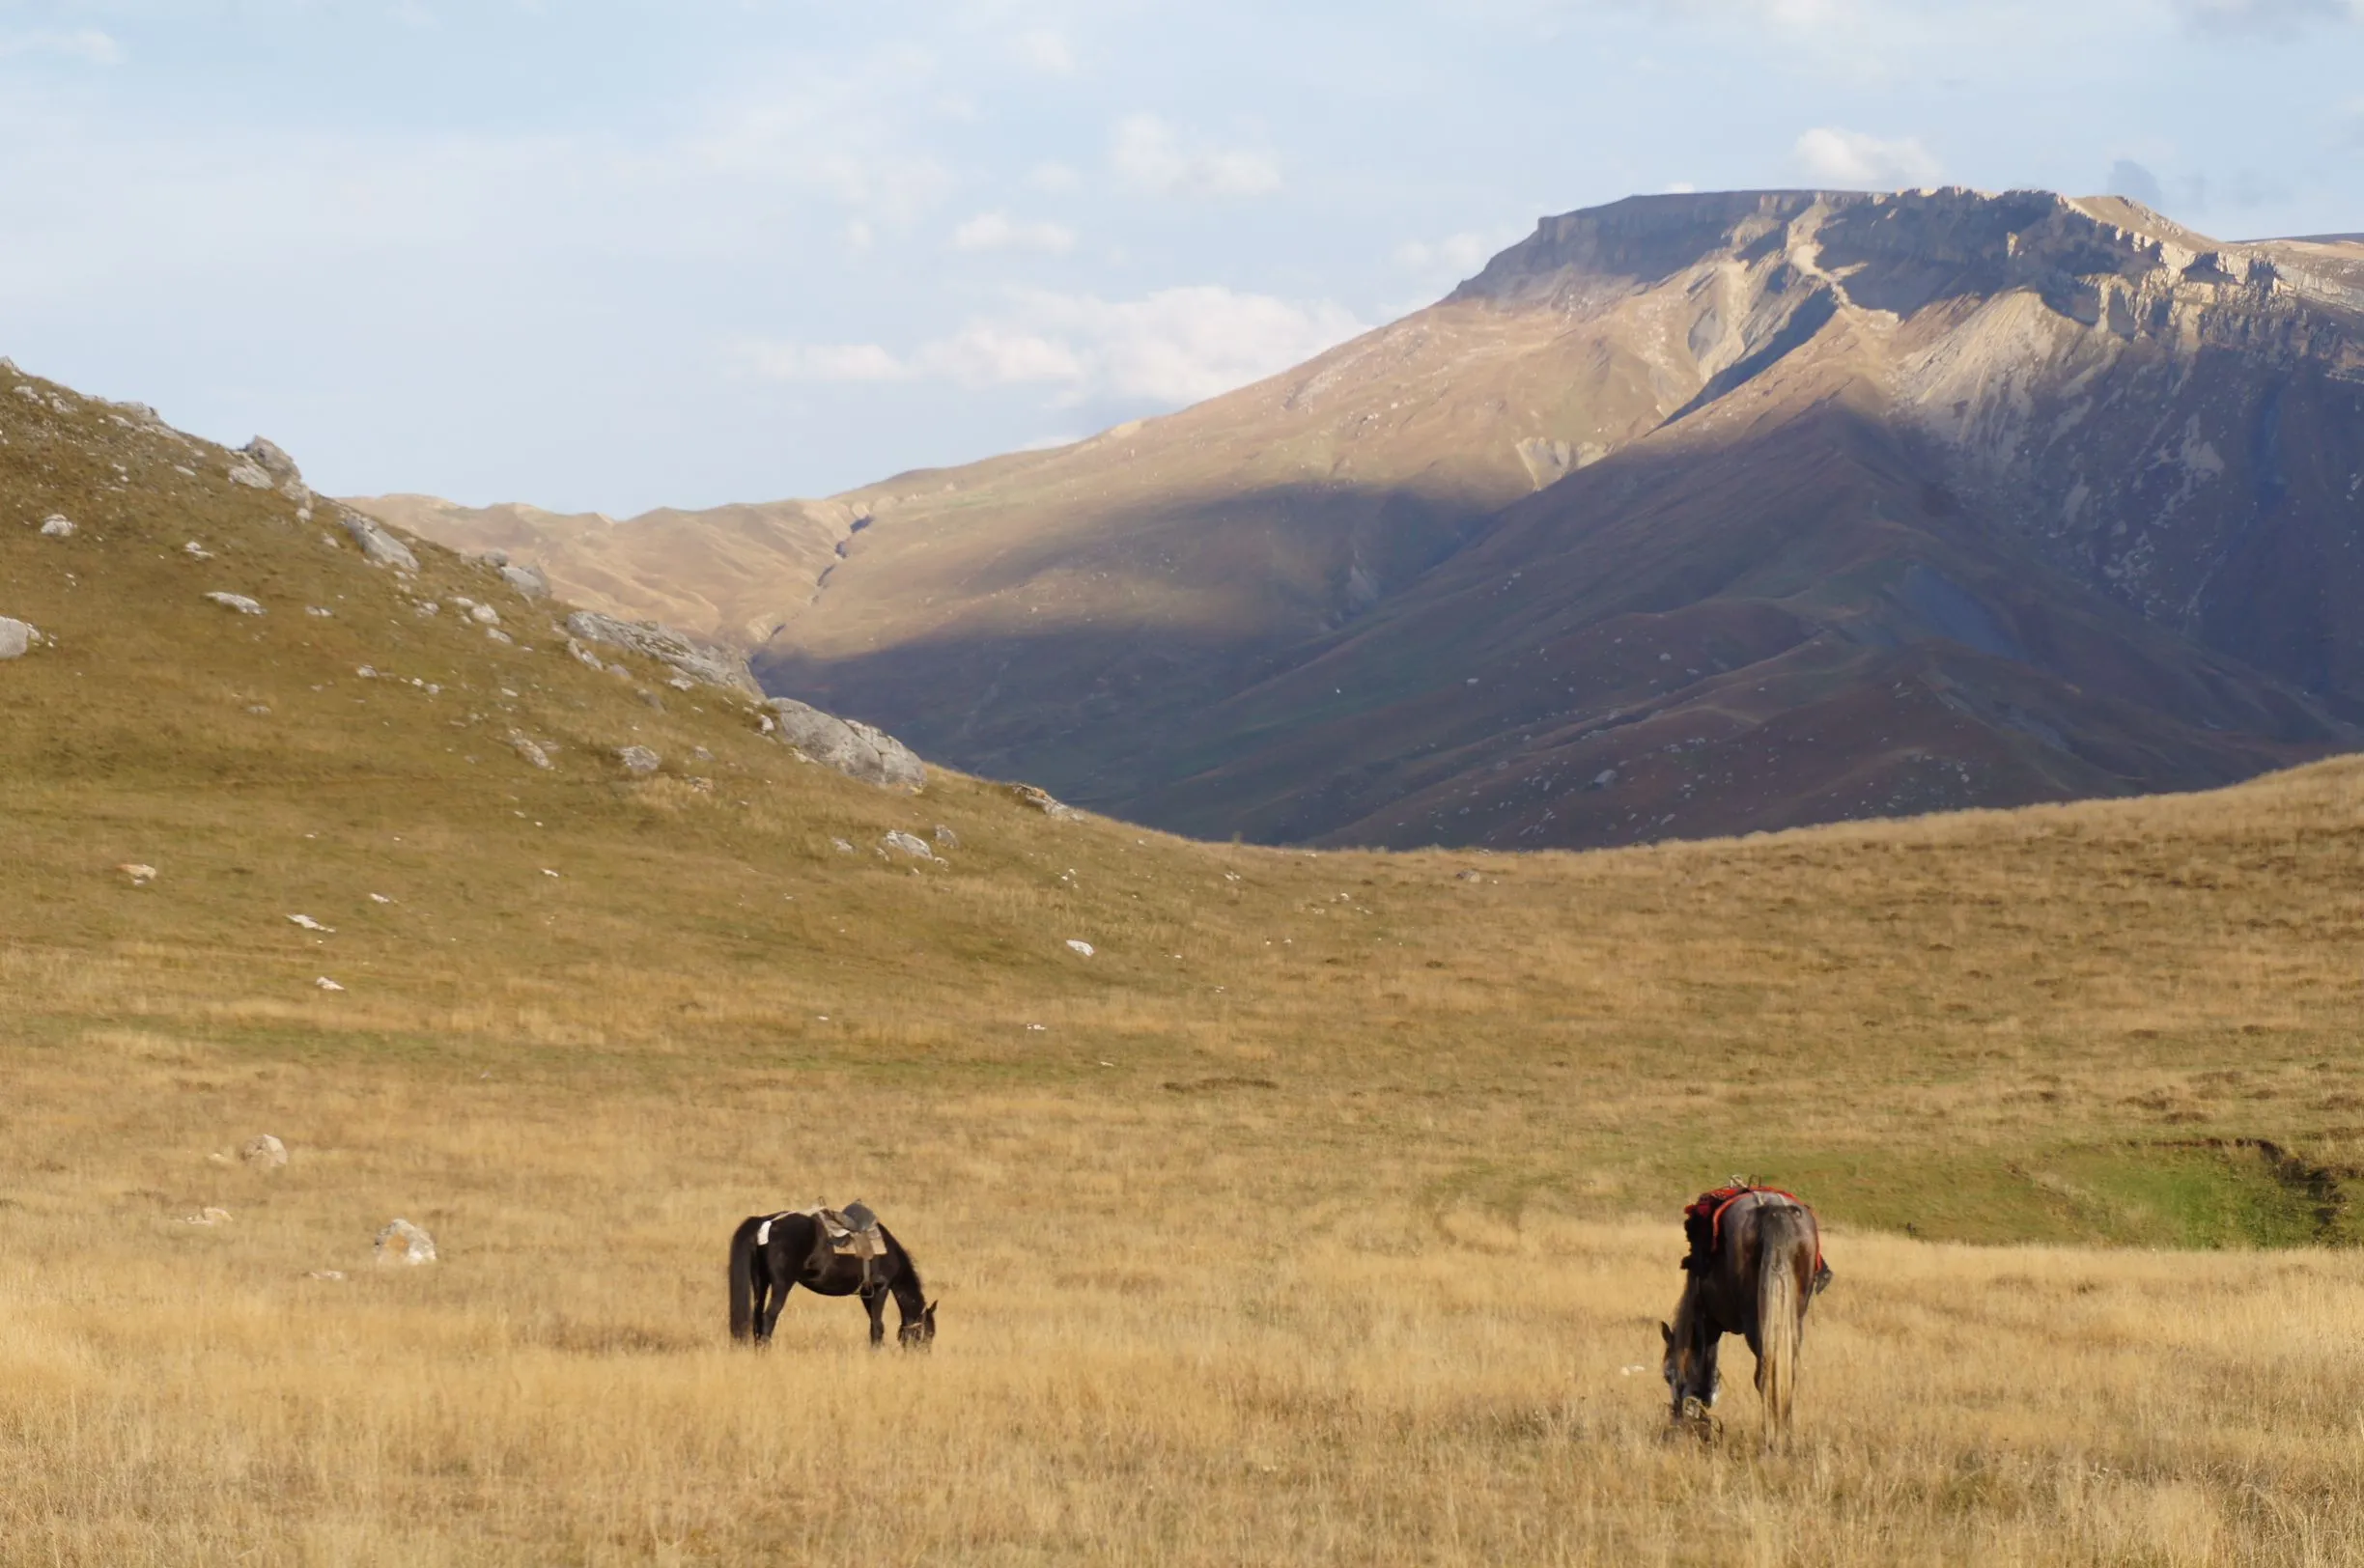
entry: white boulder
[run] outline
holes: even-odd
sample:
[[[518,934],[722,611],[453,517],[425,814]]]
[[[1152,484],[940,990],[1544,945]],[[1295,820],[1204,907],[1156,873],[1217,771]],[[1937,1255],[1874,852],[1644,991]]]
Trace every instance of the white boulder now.
[[[886,834],[880,842],[882,852],[896,854],[922,860],[932,860],[936,857],[928,844],[915,835],[894,829]]]
[[[416,1266],[434,1263],[437,1258],[436,1244],[426,1230],[403,1218],[396,1218],[380,1232],[375,1243],[376,1261],[380,1264]]]
[[[568,617],[564,630],[582,641],[626,649],[661,661],[678,672],[673,684],[686,690],[697,683],[739,690],[752,697],[761,693],[744,658],[715,645],[701,642],[666,626],[651,623],[631,623],[590,611],[576,611]]]
[[[63,514],[48,516],[40,526],[40,532],[43,537],[64,539],[72,537],[76,531],[76,525]]]
[[[260,1134],[246,1141],[239,1150],[239,1157],[248,1166],[259,1169],[277,1169],[285,1167],[289,1161],[289,1154],[282,1140],[267,1133]]]
[[[843,719],[793,699],[774,699],[770,706],[777,721],[776,738],[812,760],[879,787],[916,790],[925,786],[926,772],[922,761],[899,741],[863,721]]]
[[[387,566],[403,572],[414,573],[419,570],[417,559],[408,546],[375,520],[350,509],[339,509],[339,520],[372,565]]]
[[[504,563],[497,568],[499,574],[511,588],[529,599],[547,598],[550,593],[550,585],[545,573],[537,566],[521,566]]]
[[[643,745],[633,744],[620,748],[617,755],[628,771],[636,776],[645,776],[657,772],[662,763],[660,755],[652,749]]]
[[[0,660],[21,658],[41,638],[38,630],[28,623],[8,617],[0,617]]]
[[[262,615],[266,613],[264,606],[250,597],[228,592],[208,592],[203,597],[215,603],[243,615]]]

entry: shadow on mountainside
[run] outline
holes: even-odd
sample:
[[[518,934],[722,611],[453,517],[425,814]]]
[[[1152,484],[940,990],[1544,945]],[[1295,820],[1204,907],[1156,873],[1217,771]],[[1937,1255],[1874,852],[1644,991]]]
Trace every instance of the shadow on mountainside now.
[[[1703,437],[1631,447],[1484,519],[1460,548],[1358,616],[1315,636],[1260,640],[1119,628],[943,638],[830,662],[773,654],[756,660],[767,686],[878,722],[934,758],[991,775],[1027,778],[1092,808],[1199,835],[1287,842],[1582,846],[1772,828],[1844,818],[2203,787],[2364,743],[2320,698],[2188,641],[2051,565],[2011,524],[1951,490],[1943,462],[1841,398],[1745,441]],[[1284,491],[1246,503],[1286,512]]]

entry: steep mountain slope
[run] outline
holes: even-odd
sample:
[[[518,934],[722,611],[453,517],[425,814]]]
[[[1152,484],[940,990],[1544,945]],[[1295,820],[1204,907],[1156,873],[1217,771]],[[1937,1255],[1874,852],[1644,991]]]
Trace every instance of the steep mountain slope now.
[[[1950,190],[1884,196],[1801,192],[1642,198],[1549,220],[1445,301],[1257,386],[1069,448],[893,481],[841,497],[864,524],[754,658],[768,686],[876,720],[929,753],[1170,827],[1278,840],[1586,845],[1928,809],[2199,786],[2364,741],[2364,247],[2327,239],[2221,245],[2121,199]]]

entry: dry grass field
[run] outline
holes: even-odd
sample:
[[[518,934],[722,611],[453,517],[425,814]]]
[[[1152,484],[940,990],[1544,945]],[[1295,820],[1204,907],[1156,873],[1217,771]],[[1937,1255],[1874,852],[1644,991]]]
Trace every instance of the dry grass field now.
[[[2364,1272],[2350,1197],[2364,1160],[2364,761],[2333,761],[2222,794],[1906,822],[1586,855],[1317,854],[1191,844],[1102,821],[1054,822],[988,784],[942,774],[916,798],[860,787],[763,740],[741,699],[584,669],[482,568],[431,552],[407,583],[292,524],[292,501],[223,485],[220,455],[75,413],[0,447],[0,499],[15,517],[70,506],[84,531],[64,543],[0,525],[0,606],[52,638],[0,676],[0,1563],[987,1562],[2344,1563],[2364,1555]],[[1680,1201],[1733,1170],[1794,1186],[1825,1214],[1837,1281],[1810,1323],[1796,1446],[1766,1458],[1738,1353],[1720,1448],[1663,1442],[1655,1322],[1674,1303]],[[853,1304],[793,1297],[766,1356],[725,1340],[723,1246],[741,1215],[824,1197],[874,1203],[914,1250],[943,1308],[933,1355],[867,1354]],[[373,1267],[370,1238],[398,1215],[436,1235],[434,1267]],[[462,592],[501,606],[509,645],[416,604]],[[917,867],[873,846],[943,826],[960,844]],[[264,1131],[287,1140],[285,1170],[250,1171],[234,1151]],[[501,737],[514,728],[556,747],[553,769],[527,768]],[[270,613],[237,618],[197,595],[254,592]],[[666,758],[649,779],[615,765],[627,741]]]

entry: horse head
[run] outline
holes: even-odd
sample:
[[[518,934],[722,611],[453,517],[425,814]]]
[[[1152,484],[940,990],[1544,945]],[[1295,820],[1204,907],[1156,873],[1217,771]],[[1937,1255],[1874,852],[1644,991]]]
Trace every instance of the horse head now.
[[[916,1318],[901,1325],[898,1331],[898,1341],[901,1347],[908,1349],[929,1349],[936,1335],[936,1314],[937,1302],[928,1302]]]
[[[1693,1330],[1687,1314],[1677,1314],[1685,1319],[1684,1331],[1678,1334],[1672,1326],[1660,1324],[1665,1347],[1662,1371],[1670,1391],[1670,1418],[1675,1422],[1698,1424],[1713,1420],[1712,1412],[1721,1387],[1717,1354],[1721,1336],[1700,1334]]]

